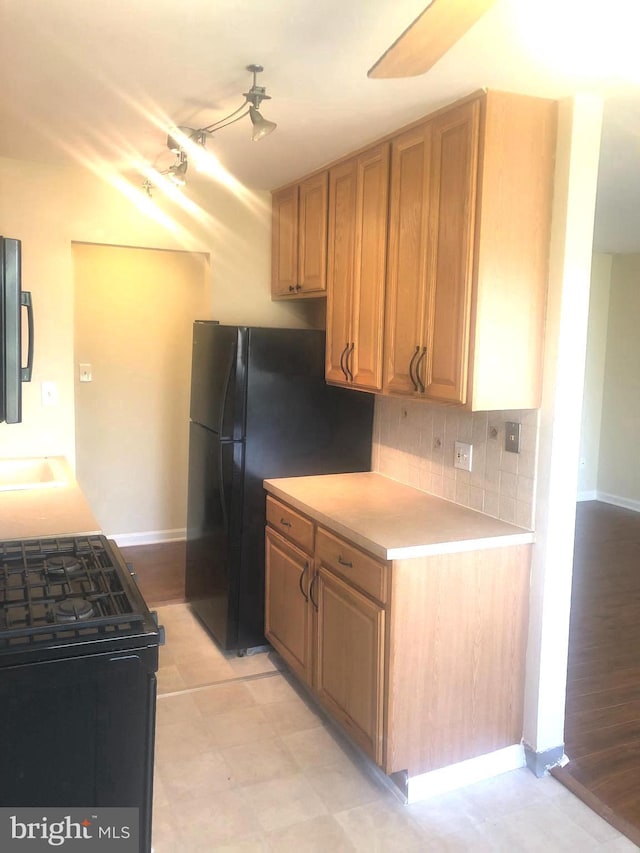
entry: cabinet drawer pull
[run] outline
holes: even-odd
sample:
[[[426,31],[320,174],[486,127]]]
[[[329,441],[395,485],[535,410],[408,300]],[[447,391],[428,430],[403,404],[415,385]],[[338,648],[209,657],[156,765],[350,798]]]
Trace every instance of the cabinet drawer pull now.
[[[353,566],[352,562],[344,560],[341,555],[338,555],[338,563],[341,565],[345,567],[352,568]]]
[[[291,522],[283,518],[280,519],[280,524],[283,526],[290,528],[291,528],[292,524]]]
[[[415,368],[416,377],[418,382],[420,386],[419,390],[423,393],[425,392],[426,388],[425,382],[421,379],[420,374],[420,367],[425,356],[427,351],[427,347],[426,346],[422,348],[422,351],[417,361]]]
[[[303,586],[303,579],[309,568],[309,563],[310,562],[306,561],[302,572],[299,578],[299,585],[300,591],[306,602],[309,600],[307,593],[305,593]]]
[[[314,608],[318,612],[318,605],[313,596],[313,590],[318,576],[317,571],[313,576],[309,589],[309,597]]]
[[[418,382],[414,376],[413,369],[413,365],[416,358],[420,350],[419,346],[416,346],[415,351],[412,356],[410,361],[409,368],[409,373],[410,379],[413,385],[416,392],[419,390]]]

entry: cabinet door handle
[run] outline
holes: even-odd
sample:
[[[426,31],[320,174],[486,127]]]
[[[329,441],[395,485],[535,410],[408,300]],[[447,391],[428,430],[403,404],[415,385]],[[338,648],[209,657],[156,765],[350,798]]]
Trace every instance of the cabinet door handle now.
[[[295,292],[296,288],[295,286],[291,285],[288,287],[288,291],[291,292]]]
[[[299,578],[299,585],[300,591],[306,602],[308,602],[308,595],[304,592],[303,583],[303,579],[309,568],[309,563],[310,562],[306,561],[302,572]]]
[[[343,566],[346,567],[352,568],[352,563],[353,562],[344,560],[341,555],[338,555],[338,563]]]
[[[415,351],[412,356],[410,361],[409,368],[409,375],[415,391],[419,390],[418,384],[413,372],[413,365],[415,360],[418,355],[420,349],[419,346],[416,346]]]
[[[346,380],[350,379],[344,365],[344,358],[349,346],[348,342],[347,342],[341,354],[340,359],[340,367],[344,375]]]
[[[296,284],[295,289],[296,292],[299,292],[302,288],[303,287],[299,284]]]
[[[420,376],[420,367],[425,356],[427,351],[426,345],[422,350],[416,364],[415,369],[416,376],[419,384],[421,393],[424,393],[426,389],[426,386]]]
[[[292,524],[291,522],[283,518],[280,519],[280,524],[283,526],[290,528],[291,528]]]
[[[318,576],[317,571],[313,576],[309,589],[309,597],[314,608],[318,612],[318,605],[313,596],[313,590]]]
[[[349,379],[352,383],[354,379],[353,373],[349,365],[349,357],[352,357],[355,348],[355,344],[353,341],[347,351],[345,361]]]

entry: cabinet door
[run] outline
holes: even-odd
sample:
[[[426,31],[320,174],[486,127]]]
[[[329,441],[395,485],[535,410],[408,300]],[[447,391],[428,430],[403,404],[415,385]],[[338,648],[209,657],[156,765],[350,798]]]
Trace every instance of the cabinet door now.
[[[351,312],[355,251],[357,164],[355,160],[350,160],[331,169],[329,175],[328,269],[326,341],[326,359],[325,374],[328,382],[348,385],[349,379],[345,359],[351,343]]]
[[[324,172],[301,183],[299,187],[298,244],[298,282],[301,292],[326,292],[327,219],[328,199],[328,173]]]
[[[317,604],[316,625],[316,665],[315,686],[319,699],[365,752],[378,763],[382,762],[385,610],[324,569],[320,567],[317,577],[314,598]]]
[[[353,385],[368,390],[380,390],[382,386],[382,368],[384,325],[384,307],[389,169],[389,146],[387,142],[364,153],[357,158],[357,200],[356,243],[352,309],[352,346],[347,366],[353,377]]]
[[[426,360],[426,372],[421,377],[429,397],[456,403],[466,403],[467,388],[476,198],[480,104],[474,101],[447,112],[433,121],[431,198],[430,207],[431,302],[427,338],[428,356]]]
[[[265,635],[295,673],[305,681],[310,680],[310,632],[311,624],[308,600],[308,586],[311,575],[310,570],[311,558],[293,546],[268,527],[266,533]]]
[[[272,296],[289,295],[294,292],[298,279],[298,185],[293,185],[273,194],[272,202]]]
[[[411,374],[423,348],[424,317],[427,306],[427,270],[429,202],[430,152],[431,131],[429,124],[423,124],[400,135],[391,141],[391,184],[389,210],[389,247],[386,293],[385,360],[385,391],[407,394],[419,393],[420,387]]]

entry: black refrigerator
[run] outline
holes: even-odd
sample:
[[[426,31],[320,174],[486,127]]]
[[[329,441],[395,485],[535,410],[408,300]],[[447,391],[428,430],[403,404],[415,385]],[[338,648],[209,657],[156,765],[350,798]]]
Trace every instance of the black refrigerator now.
[[[212,321],[194,322],[190,414],[186,581],[186,596],[192,608],[222,648],[242,650],[264,644],[264,574],[265,478],[370,470],[374,395],[326,385],[324,375],[324,332],[315,330],[256,328],[220,325]]]

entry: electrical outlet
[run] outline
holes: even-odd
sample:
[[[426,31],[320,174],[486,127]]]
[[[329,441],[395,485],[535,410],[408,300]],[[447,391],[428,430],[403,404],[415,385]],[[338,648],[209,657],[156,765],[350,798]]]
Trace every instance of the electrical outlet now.
[[[457,441],[455,441],[454,456],[454,467],[463,470],[468,471],[472,471],[472,445],[468,443]]]

